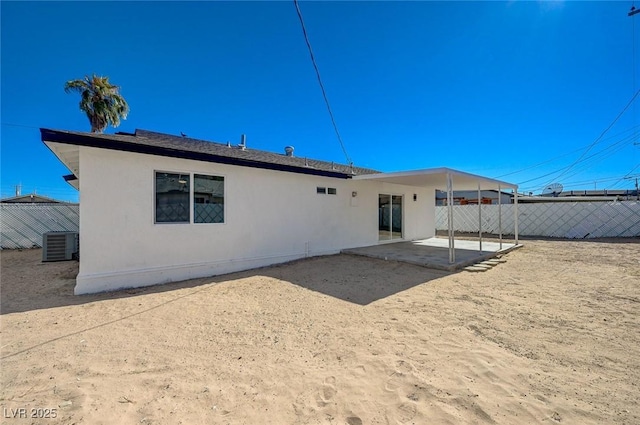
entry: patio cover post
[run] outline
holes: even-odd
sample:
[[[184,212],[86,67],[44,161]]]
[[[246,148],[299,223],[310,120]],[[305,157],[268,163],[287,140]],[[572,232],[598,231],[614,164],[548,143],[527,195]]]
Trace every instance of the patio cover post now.
[[[518,235],[519,231],[518,226],[518,194],[517,189],[518,188],[514,189],[514,216],[515,214],[514,221],[514,228],[515,240],[515,244],[518,245]]]
[[[455,246],[454,241],[453,218],[453,185],[451,173],[447,172],[446,176],[447,184],[447,197],[448,219],[448,225],[449,247],[449,263],[451,264],[455,262]]]
[[[498,218],[499,236],[500,250],[502,250],[502,230],[501,209],[501,186],[499,183],[498,188]]]
[[[482,222],[481,197],[481,186],[479,182],[478,184],[478,208],[479,226],[478,230],[479,236],[479,248],[481,254],[482,252]]]

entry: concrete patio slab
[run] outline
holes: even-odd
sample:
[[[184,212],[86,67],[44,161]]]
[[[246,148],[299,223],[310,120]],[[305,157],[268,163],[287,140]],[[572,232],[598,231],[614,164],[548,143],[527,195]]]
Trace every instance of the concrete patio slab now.
[[[450,271],[460,270],[467,266],[477,264],[523,246],[510,243],[502,242],[502,248],[498,242],[483,241],[481,252],[479,241],[455,240],[454,244],[455,250],[455,263],[449,263],[449,254],[448,239],[434,237],[427,239],[382,244],[371,246],[341,250],[345,254],[358,255],[387,260],[399,261],[435,269]]]

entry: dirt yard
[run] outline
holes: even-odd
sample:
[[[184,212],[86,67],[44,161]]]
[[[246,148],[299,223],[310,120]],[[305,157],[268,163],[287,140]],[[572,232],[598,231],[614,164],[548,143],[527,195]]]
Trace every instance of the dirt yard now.
[[[88,296],[72,296],[77,262],[41,263],[41,250],[1,251],[1,341],[0,422],[10,424],[478,424],[640,424],[640,239],[578,242],[527,240],[524,247],[505,256],[506,262],[486,272],[445,273],[405,264],[342,255],[310,259],[280,266],[138,290]]]

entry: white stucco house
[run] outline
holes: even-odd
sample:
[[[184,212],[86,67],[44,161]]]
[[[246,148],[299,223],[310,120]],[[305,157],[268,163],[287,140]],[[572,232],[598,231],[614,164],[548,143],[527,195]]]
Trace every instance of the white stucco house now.
[[[391,173],[382,173],[372,170],[251,149],[243,145],[223,144],[141,130],[130,133],[103,134],[41,129],[41,139],[72,173],[64,178],[80,190],[80,263],[75,292],[81,294],[158,284],[243,270],[313,256],[339,253],[342,249],[432,237],[435,233],[435,189],[447,189],[447,180],[452,181],[457,189],[475,189],[481,183],[488,187],[516,188],[510,184],[444,168]]]

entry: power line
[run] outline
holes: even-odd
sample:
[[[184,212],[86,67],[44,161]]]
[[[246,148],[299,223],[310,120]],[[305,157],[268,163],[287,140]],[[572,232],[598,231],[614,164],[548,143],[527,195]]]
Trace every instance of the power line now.
[[[37,129],[39,130],[39,127],[37,127],[26,125],[10,123],[2,122],[1,125],[5,126],[20,127],[24,128]]]
[[[640,163],[639,163],[624,176],[618,180],[615,184],[612,185],[612,187],[614,187],[624,180],[633,177],[631,174],[637,169],[640,167]]]
[[[565,174],[577,164],[582,160],[582,159],[602,138],[615,124],[631,105],[635,100],[640,93],[640,90],[637,90],[629,102],[625,106],[622,110],[609,125],[588,147],[579,158],[570,165],[563,170],[559,175],[554,178],[554,180],[557,180]]]
[[[617,146],[614,144],[594,154],[587,158],[591,160],[589,161],[585,160],[579,169],[575,170],[570,174],[564,178],[570,178],[577,175],[601,162],[617,153],[625,148],[628,144],[624,144]],[[604,152],[613,148],[613,150],[601,156]]]
[[[353,164],[347,152],[337,127],[332,110],[329,103],[323,83],[321,79],[320,73],[309,41],[306,29],[300,9],[297,0],[293,0],[301,25],[306,44],[308,48],[313,66],[315,70],[316,74],[323,96],[326,105],[337,137],[348,163]]]
[[[520,185],[544,178],[559,172],[561,173],[552,180],[557,180],[564,175],[576,165],[581,162],[586,154],[597,144],[602,141],[603,136],[608,132],[619,119],[624,114],[640,93],[640,90],[637,90],[630,100],[616,117],[609,125],[587,148],[578,159],[568,166],[552,171],[541,176],[518,183]],[[552,183],[552,181],[544,185],[546,186]],[[592,155],[586,159],[589,159],[595,155]]]
[[[622,177],[599,178],[595,178],[588,180],[579,181],[563,183],[563,190],[577,190],[573,188],[577,188],[587,186],[593,186],[594,183],[601,184],[599,183],[614,182],[616,183],[607,184],[606,188],[610,190],[615,188],[625,179],[635,178],[636,176],[640,177],[640,174],[635,174],[629,175],[629,173]],[[532,192],[536,190],[536,187],[525,187],[517,189],[524,193],[528,192]],[[629,172],[631,173],[636,169],[634,169]]]
[[[583,170],[585,163],[590,166],[610,156],[628,145],[628,144],[633,142],[635,135],[632,134],[618,140],[601,150],[592,154],[583,160],[583,167],[569,176],[571,177],[577,174]],[[542,179],[556,173],[564,170],[567,171],[570,166],[567,166],[550,172],[540,176],[517,183],[520,185]],[[597,162],[595,158],[603,154],[612,149],[614,151],[606,153],[604,157],[598,158]],[[591,163],[587,163],[590,159]],[[549,184],[548,182],[545,186]]]
[[[610,187],[612,188],[622,179],[633,176],[628,175],[636,169],[632,169],[631,172],[622,177],[616,177],[598,178],[586,180],[562,183],[565,188],[571,187],[582,186],[589,184],[593,184],[595,182],[599,183],[604,182],[617,181]]]
[[[588,146],[584,146],[571,151],[570,151],[558,156],[542,162],[534,164],[518,170],[497,176],[492,177],[497,179],[516,174],[526,171],[557,160],[572,154],[581,150]],[[604,140],[609,140],[615,137],[626,133],[630,131],[635,131],[640,125],[639,124],[621,132],[614,135]]]
[[[518,174],[523,172],[557,160],[563,158],[581,150],[588,146],[582,146],[578,148],[555,157],[526,167],[512,172],[492,177],[495,179],[501,179],[499,178],[510,176],[514,174]],[[604,140],[610,140],[615,137],[620,136],[630,131],[636,131],[640,124],[636,125],[618,133]]]

